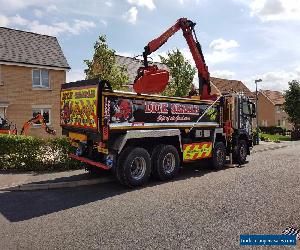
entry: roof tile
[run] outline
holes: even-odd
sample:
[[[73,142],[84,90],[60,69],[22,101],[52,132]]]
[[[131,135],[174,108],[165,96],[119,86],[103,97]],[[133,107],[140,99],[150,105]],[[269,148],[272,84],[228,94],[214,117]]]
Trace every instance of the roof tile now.
[[[0,27],[0,61],[6,62],[19,63],[30,64],[42,66],[56,67],[69,69],[70,67],[66,59],[58,42],[56,37],[44,35],[18,30],[2,27]]]
[[[264,90],[260,90],[260,92],[261,92],[265,95],[276,105],[280,105],[284,104],[285,100],[284,96],[283,95],[280,91]]]

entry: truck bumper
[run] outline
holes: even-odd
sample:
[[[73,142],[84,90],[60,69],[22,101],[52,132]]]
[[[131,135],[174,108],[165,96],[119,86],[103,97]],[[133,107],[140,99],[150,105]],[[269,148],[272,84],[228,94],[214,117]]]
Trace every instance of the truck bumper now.
[[[110,168],[110,167],[102,163],[96,162],[84,157],[78,156],[74,154],[70,154],[69,157],[76,160],[83,162],[88,164],[105,170],[109,170]]]

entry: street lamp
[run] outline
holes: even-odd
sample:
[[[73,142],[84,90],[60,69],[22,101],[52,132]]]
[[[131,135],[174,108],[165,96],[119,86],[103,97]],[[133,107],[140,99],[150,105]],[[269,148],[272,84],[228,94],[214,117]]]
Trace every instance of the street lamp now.
[[[259,131],[258,133],[259,129],[258,114],[258,96],[257,83],[262,82],[262,79],[257,79],[256,81],[255,79],[256,89],[256,129],[257,133],[256,134],[256,142],[258,146],[259,143]]]

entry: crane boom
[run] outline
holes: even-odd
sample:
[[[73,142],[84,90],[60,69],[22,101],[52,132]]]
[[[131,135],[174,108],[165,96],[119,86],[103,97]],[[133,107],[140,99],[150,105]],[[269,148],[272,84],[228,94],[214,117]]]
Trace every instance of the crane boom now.
[[[165,88],[168,82],[169,78],[169,73],[165,70],[158,69],[156,65],[150,66],[149,67],[147,58],[150,54],[154,52],[167,42],[169,38],[173,36],[177,32],[181,29],[188,45],[197,69],[198,70],[199,84],[202,99],[210,99],[210,77],[209,73],[208,68],[205,62],[200,43],[199,43],[194,30],[196,23],[192,22],[192,21],[185,18],[179,18],[175,24],[158,37],[149,42],[145,48],[143,53],[144,63],[144,67],[142,67],[138,70],[138,74],[135,80],[134,85],[134,90],[138,93],[144,93],[149,94],[162,92]]]

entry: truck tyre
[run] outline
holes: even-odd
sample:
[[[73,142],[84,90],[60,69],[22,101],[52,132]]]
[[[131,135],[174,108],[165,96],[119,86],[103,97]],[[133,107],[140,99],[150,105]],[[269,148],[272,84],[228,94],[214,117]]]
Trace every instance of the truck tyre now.
[[[212,165],[214,169],[219,170],[224,168],[226,161],[226,150],[225,146],[223,142],[216,142],[214,146],[213,153],[211,160],[210,160]]]
[[[233,155],[233,159],[234,163],[236,163],[240,165],[242,165],[246,162],[248,147],[247,149],[247,144],[245,140],[239,140],[236,149],[234,151]]]
[[[170,145],[159,145],[154,148],[154,149],[151,156],[152,168],[153,176],[158,179],[163,181],[173,179],[177,174],[179,170],[180,165],[180,161],[178,152],[176,148],[174,146]]]
[[[117,178],[121,184],[131,187],[137,187],[146,184],[150,176],[151,172],[151,161],[150,156],[146,149],[138,147],[129,147],[123,150],[118,159],[117,166],[115,173]]]

